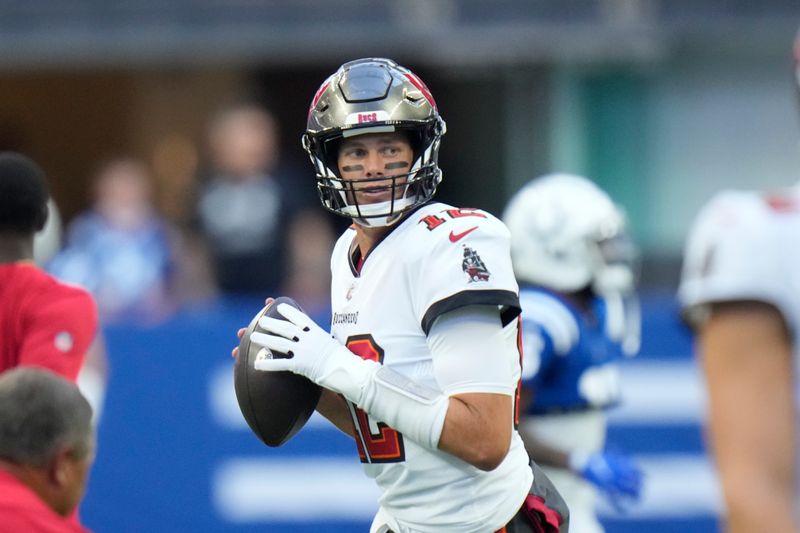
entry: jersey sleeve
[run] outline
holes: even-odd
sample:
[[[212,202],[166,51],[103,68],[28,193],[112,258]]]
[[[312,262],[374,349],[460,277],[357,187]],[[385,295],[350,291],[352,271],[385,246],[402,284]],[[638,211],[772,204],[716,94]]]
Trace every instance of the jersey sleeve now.
[[[518,287],[514,277],[510,257],[509,232],[503,223],[491,215],[480,210],[470,210],[469,214],[429,231],[422,228],[420,239],[428,242],[410,272],[414,311],[423,329],[427,335],[434,320],[442,314],[467,305],[496,305],[500,310],[504,326],[519,315]]]
[[[75,382],[82,366],[88,349],[96,335],[98,324],[97,307],[88,292],[77,288],[61,286],[62,290],[57,295],[51,294],[37,301],[36,305],[28,310],[24,325],[24,340],[20,350],[19,365],[39,366],[47,368]]]
[[[773,201],[754,192],[738,192],[728,191],[718,195],[701,210],[692,227],[687,241],[678,296],[684,314],[691,322],[694,310],[711,303],[741,300],[754,300],[772,304],[784,314],[789,324],[796,324],[800,313],[800,278],[797,273],[800,256],[797,244],[800,240],[800,205],[794,200]]]

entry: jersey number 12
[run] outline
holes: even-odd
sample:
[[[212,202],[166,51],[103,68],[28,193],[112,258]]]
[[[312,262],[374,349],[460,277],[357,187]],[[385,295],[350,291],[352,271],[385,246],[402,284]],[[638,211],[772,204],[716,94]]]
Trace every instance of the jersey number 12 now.
[[[360,458],[362,463],[388,463],[401,462],[405,460],[403,435],[384,423],[371,420],[363,410],[351,405],[356,431],[356,441]],[[366,360],[372,360],[383,364],[384,350],[377,345],[370,334],[352,336],[347,339],[346,346],[350,351]]]

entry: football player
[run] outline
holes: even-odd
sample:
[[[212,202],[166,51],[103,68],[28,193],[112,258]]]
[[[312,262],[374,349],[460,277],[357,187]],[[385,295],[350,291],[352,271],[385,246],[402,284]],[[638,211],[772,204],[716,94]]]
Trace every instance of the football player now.
[[[717,466],[726,508],[727,531],[734,533],[757,531],[800,532],[800,499],[797,481],[797,401],[800,316],[800,256],[796,248],[800,240],[800,189],[796,186],[776,194],[751,191],[720,191],[705,205],[695,219],[686,243],[679,295],[684,317],[695,330],[697,349],[707,384],[709,444]],[[800,37],[799,33],[794,48],[797,61],[797,81],[800,85]]]
[[[253,333],[250,341],[293,357],[286,359],[262,358],[255,367],[267,371],[288,370],[305,376],[324,387],[318,411],[353,438],[366,474],[375,480],[381,492],[380,505],[370,532],[420,532],[567,531],[568,517],[563,502],[545,476],[530,462],[517,429],[515,412],[520,371],[518,287],[511,266],[508,231],[502,222],[483,210],[453,207],[431,200],[443,176],[436,160],[445,125],[429,89],[414,73],[388,59],[370,58],[347,62],[323,83],[311,102],[303,143],[315,168],[318,193],[325,208],[354,222],[337,241],[332,256],[332,330],[330,335],[297,310],[284,304],[277,309],[289,322],[265,317],[259,323],[269,333]]]
[[[553,174],[534,179],[516,193],[507,206],[503,218],[511,233],[511,251],[514,270],[521,287],[524,356],[522,401],[523,415],[521,434],[531,457],[540,464],[566,501],[570,511],[572,532],[603,532],[595,514],[595,489],[600,488],[617,507],[639,498],[641,483],[641,472],[626,456],[604,450],[607,409],[618,402],[620,394],[618,363],[626,355],[634,355],[638,350],[639,317],[634,285],[634,249],[626,234],[623,215],[606,193],[586,178],[567,174]]]

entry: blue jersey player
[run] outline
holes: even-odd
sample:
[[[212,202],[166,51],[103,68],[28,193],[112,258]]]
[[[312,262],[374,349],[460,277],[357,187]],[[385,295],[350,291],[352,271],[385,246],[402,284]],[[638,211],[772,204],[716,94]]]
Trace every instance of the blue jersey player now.
[[[640,497],[641,473],[631,460],[621,454],[605,451],[606,409],[619,402],[620,389],[618,362],[638,351],[639,337],[638,304],[634,290],[633,262],[635,251],[625,232],[624,217],[605,192],[583,177],[564,174],[554,174],[535,179],[520,190],[511,200],[503,216],[510,230],[513,267],[521,288],[520,299],[522,310],[524,351],[521,434],[531,457],[544,468],[566,501],[571,513],[571,531],[578,533],[595,533],[604,531],[595,516],[595,492],[600,488],[616,507]]]

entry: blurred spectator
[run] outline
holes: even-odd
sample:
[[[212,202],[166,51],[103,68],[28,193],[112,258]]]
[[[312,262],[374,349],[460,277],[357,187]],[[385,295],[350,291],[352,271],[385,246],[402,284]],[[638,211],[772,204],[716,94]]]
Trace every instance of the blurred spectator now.
[[[89,211],[80,215],[69,225],[66,248],[53,259],[47,268],[60,279],[86,287],[96,297],[101,318],[107,322],[125,318],[150,323],[159,321],[169,315],[174,306],[170,291],[173,261],[173,230],[154,208],[151,177],[146,167],[138,160],[123,158],[113,160],[102,167],[96,177],[93,206]]]
[[[198,191],[198,150],[194,142],[188,137],[179,133],[170,133],[156,140],[151,155],[150,159],[159,194],[158,203],[160,213],[175,226],[178,236],[174,245],[175,274],[171,278],[170,289],[175,301],[182,305],[192,305],[212,300],[217,291],[213,278],[209,255],[206,244],[196,225],[196,207]]]
[[[640,498],[641,472],[626,455],[605,449],[607,417],[604,411],[619,402],[621,392],[618,365],[622,357],[635,355],[639,348],[639,317],[633,265],[635,251],[626,234],[623,214],[600,188],[586,178],[560,173],[537,178],[521,189],[510,201],[503,217],[510,230],[513,267],[521,288],[524,357],[521,401],[523,421],[519,429],[531,458],[541,465],[567,503],[571,514],[570,531],[577,533],[598,533],[604,531],[595,514],[595,490],[600,489],[618,510]]]
[[[272,295],[289,291],[313,315],[313,308],[327,301],[329,296],[329,255],[333,239],[332,229],[327,218],[308,194],[308,184],[314,179],[298,177],[279,168],[278,125],[270,112],[254,104],[242,103],[221,109],[211,121],[207,130],[212,168],[210,177],[201,192],[198,204],[199,223],[208,243],[218,286],[224,292]]]
[[[75,385],[48,370],[29,368],[18,368],[0,374],[0,533],[79,533],[88,531],[77,521],[76,509],[84,493],[89,471],[94,458],[95,436],[91,421],[92,415],[91,407]]]

